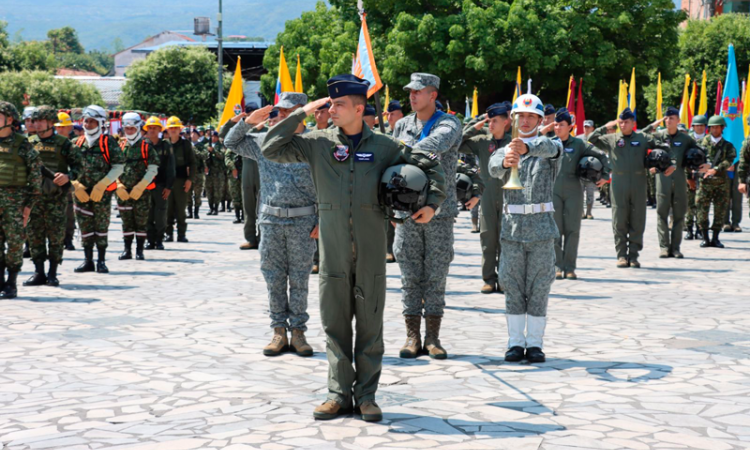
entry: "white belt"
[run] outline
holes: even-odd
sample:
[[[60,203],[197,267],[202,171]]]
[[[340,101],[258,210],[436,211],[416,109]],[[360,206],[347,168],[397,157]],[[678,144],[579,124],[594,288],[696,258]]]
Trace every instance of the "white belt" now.
[[[283,208],[268,206],[270,205],[260,204],[260,213],[271,215],[277,217],[282,217],[289,218],[313,215],[318,211],[315,205],[305,207],[291,208]]]
[[[504,212],[511,214],[535,214],[549,212],[554,212],[554,207],[552,201],[547,203],[534,204],[518,205],[512,205],[504,204]]]

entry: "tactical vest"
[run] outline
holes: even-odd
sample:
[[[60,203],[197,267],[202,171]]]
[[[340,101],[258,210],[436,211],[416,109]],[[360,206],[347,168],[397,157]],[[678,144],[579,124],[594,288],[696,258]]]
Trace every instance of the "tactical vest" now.
[[[35,142],[33,145],[34,149],[38,151],[43,165],[48,169],[54,173],[60,172],[61,153],[61,149],[55,140],[54,135],[49,142],[45,142],[40,140]]]
[[[14,133],[12,142],[0,143],[0,187],[22,187],[27,185],[28,170],[25,161],[19,155],[19,151],[25,139],[21,134]]]

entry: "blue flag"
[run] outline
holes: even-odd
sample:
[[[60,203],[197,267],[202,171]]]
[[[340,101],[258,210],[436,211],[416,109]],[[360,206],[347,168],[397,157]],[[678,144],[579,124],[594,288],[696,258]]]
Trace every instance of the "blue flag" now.
[[[739,106],[741,102],[740,95],[740,88],[735,57],[734,47],[730,44],[728,50],[728,69],[722,97],[721,108],[721,114],[725,119],[727,125],[723,133],[723,138],[734,145],[737,155],[734,164],[739,161],[739,154],[744,138],[744,128],[742,122],[742,112]],[[735,172],[729,172],[731,178],[733,178]]]

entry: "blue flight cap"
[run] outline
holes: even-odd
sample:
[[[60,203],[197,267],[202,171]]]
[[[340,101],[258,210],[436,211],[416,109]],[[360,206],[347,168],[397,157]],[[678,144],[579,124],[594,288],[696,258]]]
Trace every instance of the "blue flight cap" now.
[[[402,110],[401,103],[397,100],[391,100],[388,105],[387,110],[387,112],[392,112],[398,110]]]
[[[316,109],[319,111],[322,110],[326,110],[330,109],[332,103],[328,102],[327,103],[323,105]]]
[[[635,116],[632,111],[629,107],[626,107],[621,113],[619,116],[620,119],[625,120],[631,119],[635,119]]]
[[[551,104],[546,104],[544,107],[544,115],[551,115],[556,114],[556,111],[553,105]]]
[[[508,117],[508,112],[512,109],[508,107],[507,102],[503,102],[501,103],[497,103],[493,104],[486,109],[487,117],[492,118],[498,116],[503,116]]]
[[[369,88],[370,83],[349,73],[332,77],[327,81],[327,85],[330,99],[333,99],[349,95],[360,95],[367,96],[367,92]]]
[[[671,107],[667,107],[666,113],[665,116],[679,116],[679,111],[677,108],[673,107],[669,106]]]
[[[255,102],[249,102],[245,107],[245,111],[248,115],[249,114],[256,110],[260,109],[259,105]]]
[[[563,107],[563,108],[558,109],[556,113],[555,120],[557,122],[568,122],[568,124],[572,124],[572,118],[568,110],[568,109]]]
[[[368,105],[365,106],[364,115],[365,116],[376,116],[376,110],[374,106],[368,104]]]

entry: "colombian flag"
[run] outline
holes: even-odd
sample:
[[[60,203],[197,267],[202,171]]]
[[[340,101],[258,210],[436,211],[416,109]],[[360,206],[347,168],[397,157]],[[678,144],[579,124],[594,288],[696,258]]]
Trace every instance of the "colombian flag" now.
[[[290,74],[284,55],[283,46],[281,47],[280,56],[279,71],[278,75],[275,95],[274,104],[278,103],[280,94],[283,92],[294,92],[295,90]]]

